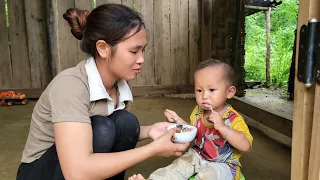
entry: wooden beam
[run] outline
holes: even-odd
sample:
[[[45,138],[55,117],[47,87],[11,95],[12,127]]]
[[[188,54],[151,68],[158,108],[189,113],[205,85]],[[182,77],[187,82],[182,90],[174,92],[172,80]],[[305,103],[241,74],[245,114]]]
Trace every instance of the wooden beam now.
[[[266,84],[269,88],[270,84],[270,19],[271,9],[270,6],[266,12],[265,10],[266,22]]]
[[[244,114],[242,113],[244,112],[239,112],[243,117],[245,121],[250,128],[254,128],[258,130],[268,137],[272,139],[272,140],[281,144],[291,149],[292,147],[292,138],[285,135],[261,123],[255,119],[253,119],[250,117]]]
[[[193,93],[194,91],[194,86],[192,85],[167,85],[165,86],[133,86],[132,89],[133,96],[146,96],[151,95],[166,94],[170,94],[189,93]],[[27,98],[36,99],[40,97],[42,93],[45,89],[43,88],[39,88],[37,89],[0,89],[0,92],[12,90],[18,93],[25,93],[27,97]]]
[[[248,9],[261,10],[266,11],[271,7],[265,7],[257,6],[245,5],[245,8]]]
[[[290,138],[292,137],[292,117],[289,116],[285,114],[269,109],[260,107],[250,102],[235,96],[231,99],[230,99],[226,102],[236,109],[240,112],[260,123]]]
[[[132,93],[133,91],[133,96],[146,96],[151,95],[166,94],[170,94],[189,93],[193,93],[194,91],[194,86],[192,85],[177,85],[175,86],[170,85],[166,86],[133,86]]]

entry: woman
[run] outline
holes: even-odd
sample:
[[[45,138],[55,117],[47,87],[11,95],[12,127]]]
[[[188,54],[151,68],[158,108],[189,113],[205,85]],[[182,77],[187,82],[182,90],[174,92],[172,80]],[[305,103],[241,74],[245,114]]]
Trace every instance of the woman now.
[[[166,132],[167,122],[156,123],[150,126],[140,126],[137,117],[125,110],[128,101],[132,101],[132,93],[126,81],[134,79],[140,72],[144,59],[143,54],[147,41],[145,28],[141,16],[136,12],[126,6],[114,4],[107,4],[98,7],[91,12],[74,9],[68,9],[63,16],[68,22],[71,27],[71,32],[77,39],[82,40],[81,49],[91,56],[88,60],[81,62],[75,67],[63,71],[56,76],[44,91],[34,108],[28,137],[22,157],[22,162],[18,170],[17,179],[37,180],[62,179],[124,179],[124,170],[152,156],[169,156],[174,155],[179,156],[189,145],[175,144],[170,141],[174,131]],[[137,141],[152,137],[155,141],[143,147],[135,148]]]

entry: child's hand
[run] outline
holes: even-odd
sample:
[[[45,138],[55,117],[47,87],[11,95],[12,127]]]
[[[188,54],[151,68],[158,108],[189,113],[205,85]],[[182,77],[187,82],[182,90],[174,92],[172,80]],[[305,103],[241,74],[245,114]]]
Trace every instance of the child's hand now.
[[[174,111],[167,109],[164,111],[164,114],[168,121],[173,123],[177,123],[179,119],[181,119]]]
[[[180,124],[190,124],[188,123],[178,116],[174,111],[167,109],[164,111],[164,114],[168,121],[173,123]]]
[[[219,129],[220,129],[225,126],[227,126],[224,123],[223,117],[217,112],[213,110],[209,116],[209,121],[210,121],[214,124],[214,128],[219,131]]]

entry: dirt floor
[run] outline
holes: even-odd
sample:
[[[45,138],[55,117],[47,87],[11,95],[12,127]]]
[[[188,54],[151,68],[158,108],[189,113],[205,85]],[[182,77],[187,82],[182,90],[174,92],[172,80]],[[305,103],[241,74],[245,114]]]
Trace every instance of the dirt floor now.
[[[13,107],[0,106],[0,180],[13,180],[16,176],[16,171],[20,161],[22,151],[27,137],[31,115],[35,101],[31,101],[28,105],[23,106],[11,106]],[[291,150],[266,137],[256,129],[250,128],[251,132],[254,138],[253,147],[252,152],[244,154],[241,160],[243,165],[243,173],[247,180],[255,179],[256,180],[285,180],[290,179],[291,153]],[[139,118],[141,125],[146,125],[161,121],[165,121],[163,114],[164,109],[167,108],[174,110],[183,118],[188,119],[189,115],[195,104],[194,99],[187,99],[153,98],[135,98],[134,104],[132,103],[130,111],[134,113]],[[150,173],[158,168],[168,165],[174,158],[153,157],[127,170],[127,176],[137,173],[141,173],[147,177]],[[137,144],[140,146],[150,142],[147,140]]]

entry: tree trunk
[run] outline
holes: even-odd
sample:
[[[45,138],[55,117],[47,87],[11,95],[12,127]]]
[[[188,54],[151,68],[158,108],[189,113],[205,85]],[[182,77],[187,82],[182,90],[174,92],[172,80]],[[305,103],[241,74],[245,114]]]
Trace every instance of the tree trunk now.
[[[266,12],[265,10],[266,20],[266,86],[269,87],[270,85],[270,19],[271,9],[270,6]]]

